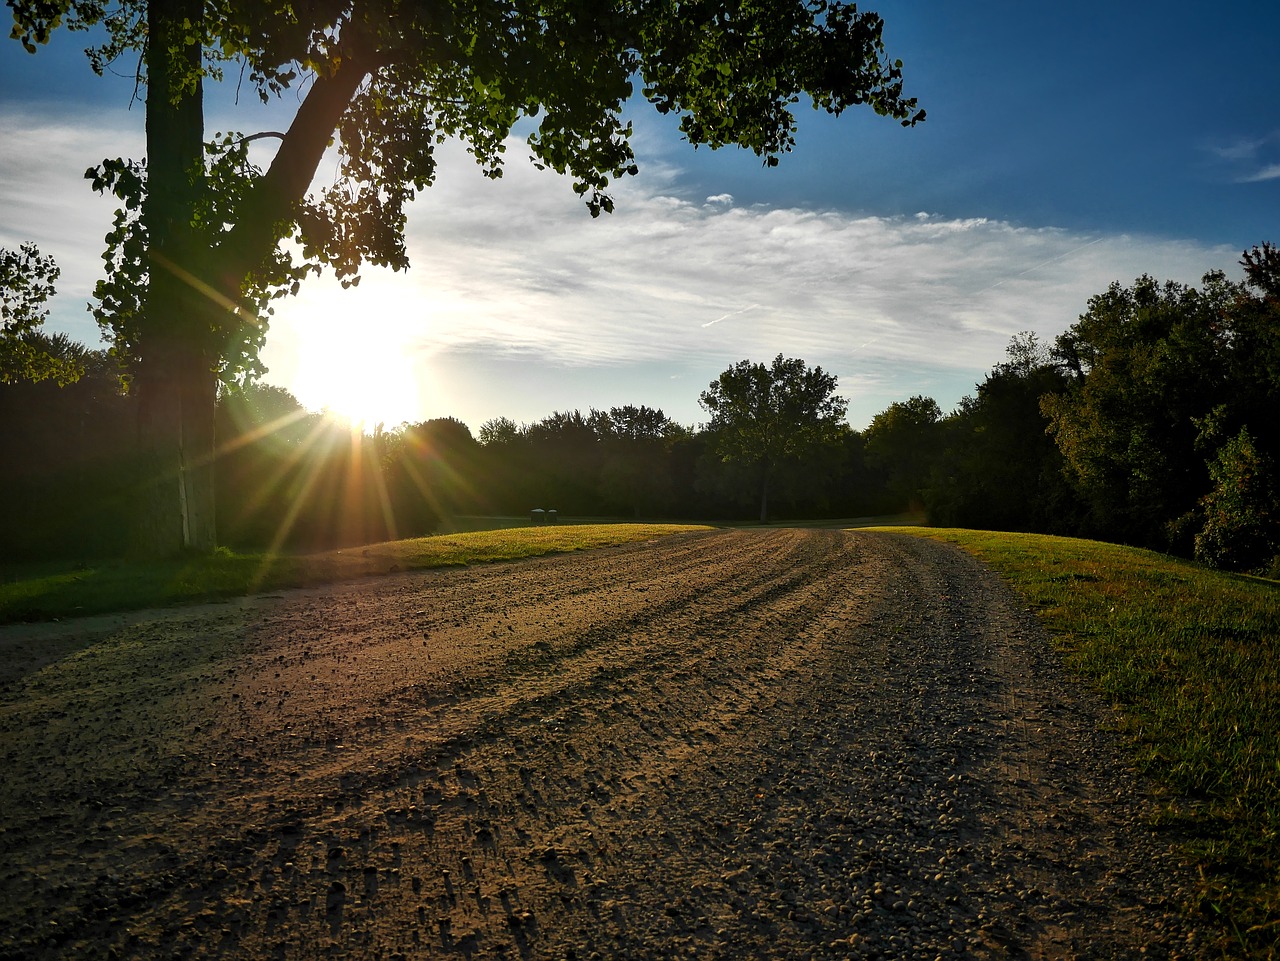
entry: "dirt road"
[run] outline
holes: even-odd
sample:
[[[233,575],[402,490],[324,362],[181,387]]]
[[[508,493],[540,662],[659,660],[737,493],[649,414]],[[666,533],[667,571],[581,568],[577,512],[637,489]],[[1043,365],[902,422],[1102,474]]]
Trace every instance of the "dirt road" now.
[[[691,533],[644,544],[478,569],[392,577],[201,608],[0,630],[0,847],[0,958],[727,958],[1040,958],[1197,956],[1202,946],[1179,918],[1175,902],[1191,881],[1165,839],[1145,826],[1151,800],[1125,763],[1105,710],[1061,673],[1039,628],[998,580],[956,549],[926,541],[862,532],[776,530]]]

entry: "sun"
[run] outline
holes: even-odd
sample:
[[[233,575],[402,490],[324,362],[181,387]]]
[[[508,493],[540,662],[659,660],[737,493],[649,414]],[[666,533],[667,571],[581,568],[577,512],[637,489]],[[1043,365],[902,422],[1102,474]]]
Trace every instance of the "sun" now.
[[[351,423],[354,429],[372,431],[378,423],[389,427],[422,419],[419,383],[413,365],[415,352],[405,332],[388,330],[383,324],[376,331],[349,323],[344,325],[318,325],[300,345],[294,394],[306,409],[325,411]]]

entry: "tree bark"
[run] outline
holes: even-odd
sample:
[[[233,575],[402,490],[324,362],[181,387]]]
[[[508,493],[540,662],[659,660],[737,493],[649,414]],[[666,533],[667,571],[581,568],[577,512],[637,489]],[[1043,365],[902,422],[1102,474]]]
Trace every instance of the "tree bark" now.
[[[203,176],[204,127],[200,73],[204,0],[148,0],[149,37],[146,50],[148,191],[142,212],[148,235],[149,279],[135,384],[139,400],[138,427],[142,482],[135,551],[153,556],[167,556],[186,550],[209,552],[216,546],[214,425],[220,333],[230,325],[227,311],[242,302],[242,286],[278,241],[278,225],[305,195],[339,119],[370,68],[348,57],[334,74],[318,78],[300,108],[270,168],[247,205],[241,220],[214,250],[196,222],[205,187]]]
[[[168,556],[184,550],[210,551],[216,546],[213,471],[213,416],[216,393],[216,356],[213,345],[217,306],[204,294],[208,249],[197,228],[198,205],[203,191],[203,120],[199,28],[203,15],[203,0],[149,0],[148,11],[149,36],[146,49],[148,190],[142,213],[148,236],[148,285],[139,345],[140,361],[136,376],[142,493],[134,550],[153,556]]]

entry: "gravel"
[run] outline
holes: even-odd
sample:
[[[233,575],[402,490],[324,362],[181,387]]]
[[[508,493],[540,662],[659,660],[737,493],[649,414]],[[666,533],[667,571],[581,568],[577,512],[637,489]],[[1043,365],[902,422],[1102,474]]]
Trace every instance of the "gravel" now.
[[[880,533],[777,529],[686,534],[645,544],[472,570],[397,576],[198,609],[1,631],[0,738],[12,772],[0,790],[0,839],[11,856],[0,872],[0,958],[90,957],[305,958],[1082,958],[1203,956],[1209,940],[1181,911],[1195,885],[1170,836],[1150,827],[1159,799],[1131,769],[1110,710],[1064,673],[1041,628],[997,578],[952,546]],[[92,661],[132,645],[154,655],[155,684],[124,709],[91,696],[105,668]],[[89,661],[51,693],[42,649]],[[175,669],[171,653],[186,643],[209,653]]]

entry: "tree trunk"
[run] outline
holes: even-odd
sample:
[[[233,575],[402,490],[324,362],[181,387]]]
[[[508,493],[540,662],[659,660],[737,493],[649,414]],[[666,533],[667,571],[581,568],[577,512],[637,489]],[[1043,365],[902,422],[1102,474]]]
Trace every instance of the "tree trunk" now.
[[[142,214],[148,237],[149,276],[138,347],[140,363],[134,379],[139,401],[138,432],[143,479],[135,551],[162,557],[184,550],[211,551],[216,545],[214,470],[215,447],[214,418],[220,350],[227,330],[245,319],[227,316],[241,297],[242,285],[278,242],[278,224],[304,195],[342,113],[374,60],[347,56],[335,72],[315,79],[268,172],[241,213],[241,221],[215,245],[211,228],[201,229],[198,218],[205,193],[201,67],[204,0],[147,0],[147,191]]]
[[[770,473],[768,464],[767,463],[762,468],[761,479],[760,524],[767,524],[769,521],[768,507],[769,477]]]
[[[143,474],[142,501],[134,549],[149,556],[169,556],[184,550],[210,551],[216,544],[213,460],[216,381],[208,356],[189,345],[169,344],[162,347],[154,343],[137,377],[139,452]]]
[[[209,260],[208,242],[197,230],[198,207],[203,191],[203,121],[199,31],[203,15],[203,0],[150,0],[148,8],[149,37],[146,50],[148,189],[142,213],[148,236],[148,287],[138,348],[141,360],[136,376],[140,462],[143,473],[142,500],[134,549],[152,556],[168,556],[183,550],[210,551],[216,546],[213,467],[214,442],[213,427],[217,359],[212,346],[218,308],[200,291],[208,289],[200,266]]]

